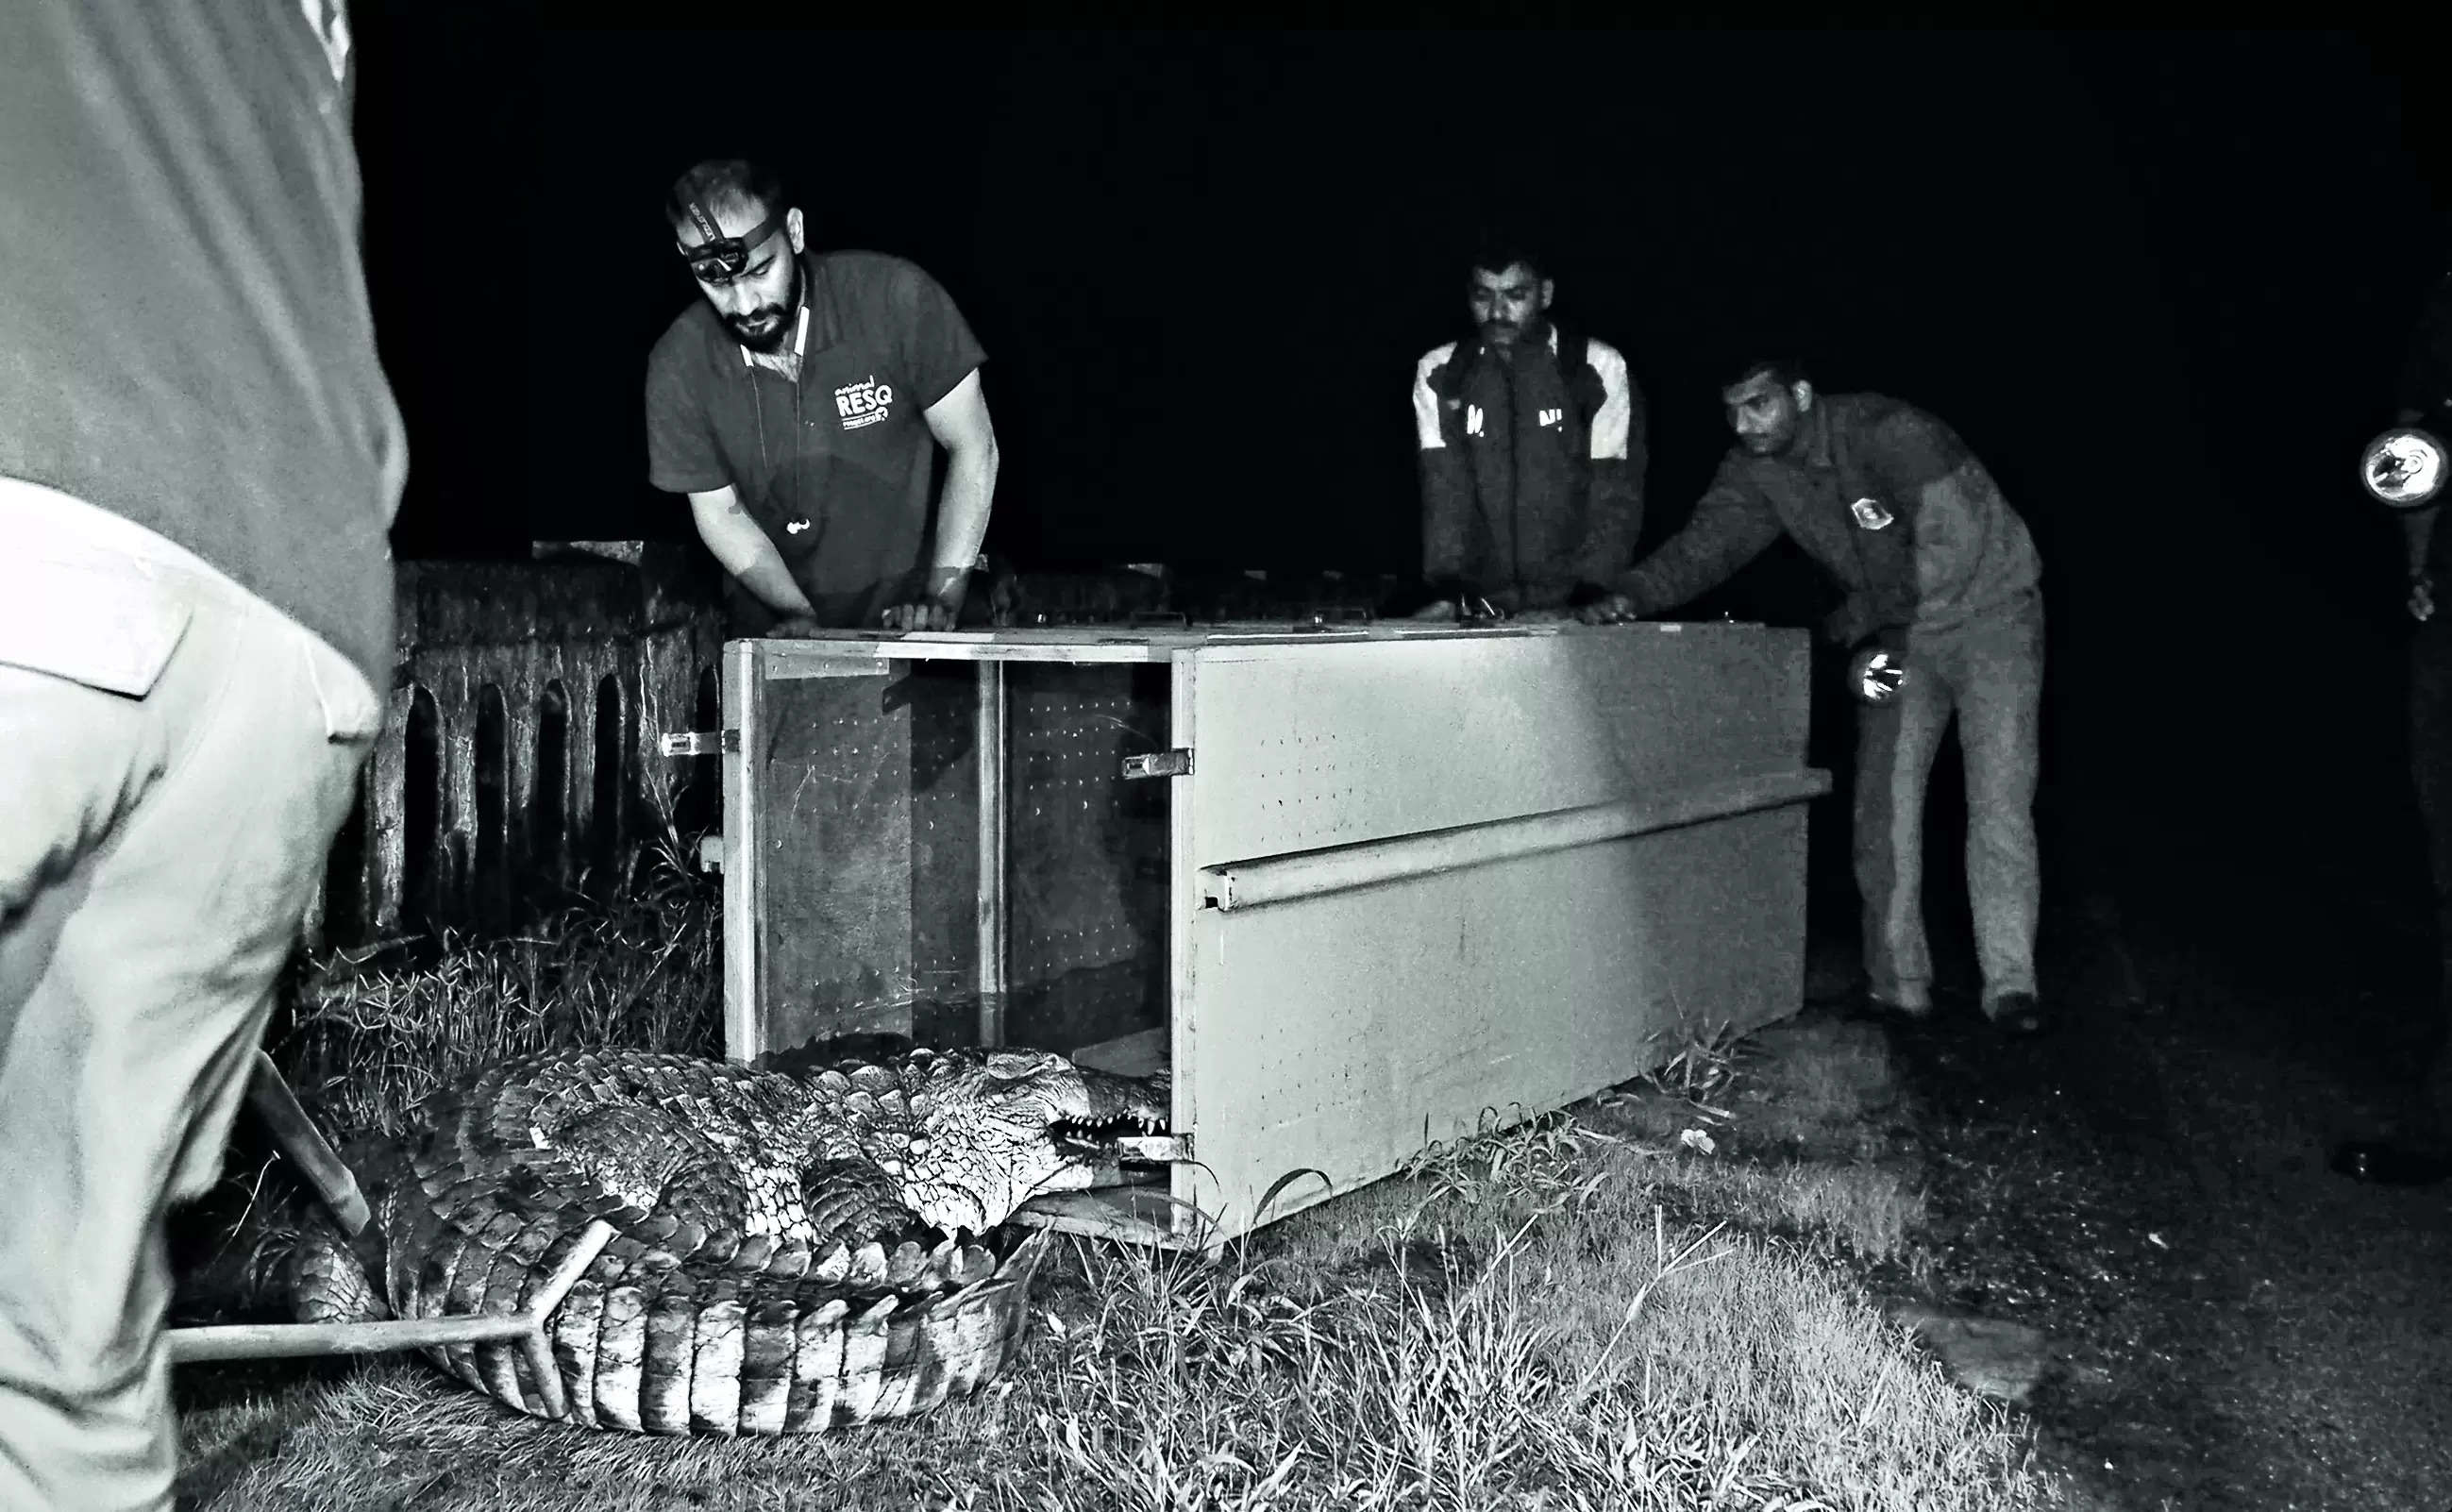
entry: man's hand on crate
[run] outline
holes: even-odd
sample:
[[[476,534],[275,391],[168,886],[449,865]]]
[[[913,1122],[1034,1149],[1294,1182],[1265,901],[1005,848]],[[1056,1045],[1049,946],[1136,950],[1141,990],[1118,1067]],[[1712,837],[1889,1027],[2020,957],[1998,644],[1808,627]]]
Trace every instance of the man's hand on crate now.
[[[880,621],[886,629],[905,631],[949,631],[957,627],[971,574],[968,568],[937,568],[925,574],[925,581],[915,582],[903,597],[885,610]]]

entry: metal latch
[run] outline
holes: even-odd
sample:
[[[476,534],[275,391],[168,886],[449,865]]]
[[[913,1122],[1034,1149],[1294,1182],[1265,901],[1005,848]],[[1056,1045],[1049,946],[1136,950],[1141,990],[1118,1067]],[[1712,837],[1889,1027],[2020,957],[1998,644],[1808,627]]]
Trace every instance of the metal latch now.
[[[1088,1184],[1092,1190],[1149,1184],[1157,1174],[1149,1167],[1193,1161],[1193,1138],[1189,1133],[1150,1136],[1128,1136],[1114,1140],[1115,1159],[1092,1166]]]
[[[1121,765],[1121,776],[1127,780],[1149,778],[1185,776],[1193,772],[1192,752],[1189,748],[1175,748],[1164,751],[1125,757]]]
[[[740,731],[735,727],[718,731],[665,732],[659,737],[659,753],[666,758],[705,756],[738,752],[741,748]]]

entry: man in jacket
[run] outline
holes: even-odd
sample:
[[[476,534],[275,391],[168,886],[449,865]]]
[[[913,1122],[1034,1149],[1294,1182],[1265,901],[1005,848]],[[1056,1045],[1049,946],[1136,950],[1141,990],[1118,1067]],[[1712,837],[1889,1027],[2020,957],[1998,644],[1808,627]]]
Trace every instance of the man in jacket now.
[[[2034,971],[2041,879],[2032,809],[2037,784],[2044,633],[2039,558],[2026,526],[1958,436],[1929,413],[1878,394],[1820,395],[1795,363],[1754,362],[1722,394],[1737,440],[1686,527],[1617,582],[1615,594],[1581,611],[1592,623],[1657,614],[1710,590],[1786,532],[1841,584],[1848,594],[1825,632],[1862,654],[1887,649],[1906,671],[1892,698],[1860,707],[1853,834],[1869,999],[1875,1007],[1919,1017],[1932,1009],[1929,958],[1922,915],[1923,813],[1929,769],[1952,715],[1958,719],[1969,808],[1967,864],[1987,1017],[2011,1033],[2035,1033],[2046,1025]]]
[[[1565,332],[1548,317],[1556,290],[1537,255],[1504,247],[1473,259],[1467,300],[1475,326],[1473,336],[1434,348],[1417,363],[1413,391],[1422,493],[1423,572],[1436,597],[1421,613],[1445,618],[1469,598],[1510,613],[1554,613],[1597,598],[1627,565],[1639,531],[1645,459],[1645,405],[1621,354],[1605,341]]]

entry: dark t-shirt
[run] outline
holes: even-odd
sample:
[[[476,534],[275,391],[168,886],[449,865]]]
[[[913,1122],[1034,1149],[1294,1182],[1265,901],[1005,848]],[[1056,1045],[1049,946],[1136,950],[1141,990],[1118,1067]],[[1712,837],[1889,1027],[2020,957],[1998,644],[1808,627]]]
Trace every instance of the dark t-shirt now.
[[[699,299],[669,327],[650,356],[645,389],[651,483],[673,492],[702,492],[730,485],[780,552],[824,624],[840,627],[869,626],[927,564],[931,528],[934,439],[923,415],[983,362],[985,355],[946,290],[916,265],[899,258],[860,250],[804,256],[801,274],[810,321],[799,382],[749,362],[709,305]]]
[[[400,418],[379,363],[359,255],[360,178],[351,138],[348,30],[334,0],[193,0],[182,5],[14,0],[0,5],[0,474],[44,485],[127,518],[186,547],[351,658],[380,689],[389,686],[393,627],[387,533],[406,467]]]

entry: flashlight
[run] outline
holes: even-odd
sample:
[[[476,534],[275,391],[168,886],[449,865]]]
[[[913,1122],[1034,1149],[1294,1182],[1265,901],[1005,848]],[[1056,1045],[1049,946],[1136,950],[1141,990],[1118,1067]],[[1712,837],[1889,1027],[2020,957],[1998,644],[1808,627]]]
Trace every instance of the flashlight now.
[[[1870,706],[1890,703],[1897,695],[1905,681],[1906,669],[1902,656],[1886,647],[1874,645],[1858,653],[1851,661],[1849,681],[1857,698]]]
[[[2404,427],[2386,430],[2372,441],[2362,454],[2360,468],[2361,483],[2372,497],[2390,507],[2403,510],[2421,508],[2434,502],[2443,487],[2446,470],[2446,447],[2442,440],[2424,429]]]

